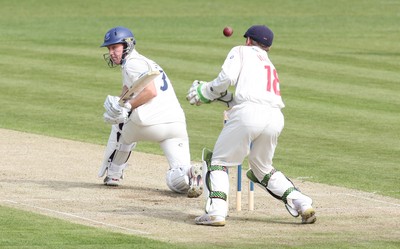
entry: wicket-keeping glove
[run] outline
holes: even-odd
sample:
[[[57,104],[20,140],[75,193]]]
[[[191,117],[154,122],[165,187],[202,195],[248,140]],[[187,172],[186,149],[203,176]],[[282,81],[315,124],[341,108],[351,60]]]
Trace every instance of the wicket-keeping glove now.
[[[203,103],[209,103],[212,101],[211,100],[205,97],[204,94],[204,90],[207,82],[196,80],[195,80],[190,88],[186,97],[186,98],[189,102],[192,105],[196,105],[198,106],[202,104]]]

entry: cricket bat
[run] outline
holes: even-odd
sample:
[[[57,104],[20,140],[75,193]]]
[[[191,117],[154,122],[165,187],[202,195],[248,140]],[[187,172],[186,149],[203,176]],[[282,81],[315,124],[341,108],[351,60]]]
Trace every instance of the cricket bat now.
[[[132,87],[125,92],[121,97],[119,101],[119,105],[122,106],[124,106],[125,102],[129,99],[135,94],[141,91],[159,75],[160,75],[160,71],[149,71],[134,82],[133,81]]]

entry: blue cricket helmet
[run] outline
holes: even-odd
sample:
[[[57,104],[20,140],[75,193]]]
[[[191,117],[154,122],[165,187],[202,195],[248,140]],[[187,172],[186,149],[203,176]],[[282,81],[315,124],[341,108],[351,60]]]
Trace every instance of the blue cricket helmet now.
[[[127,28],[119,26],[114,28],[113,28],[108,31],[107,32],[104,37],[104,41],[102,45],[99,47],[107,47],[111,45],[118,44],[123,44],[124,48],[124,51],[123,51],[121,64],[123,64],[127,55],[129,55],[133,50],[136,43],[133,33]],[[104,59],[110,67],[114,67],[117,66],[112,60],[109,54],[105,53],[103,56]]]
[[[133,43],[133,45],[136,43],[135,40],[133,33],[127,28],[119,26],[114,28],[113,28],[108,31],[107,32],[104,37],[104,43],[100,46],[102,47],[106,47],[110,45],[117,44],[122,44]]]

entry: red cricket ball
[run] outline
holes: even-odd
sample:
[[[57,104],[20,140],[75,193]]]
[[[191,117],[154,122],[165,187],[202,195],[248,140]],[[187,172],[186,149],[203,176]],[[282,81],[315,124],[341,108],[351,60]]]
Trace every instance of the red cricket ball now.
[[[223,31],[224,36],[229,37],[233,34],[233,29],[230,27],[228,26],[224,28]]]

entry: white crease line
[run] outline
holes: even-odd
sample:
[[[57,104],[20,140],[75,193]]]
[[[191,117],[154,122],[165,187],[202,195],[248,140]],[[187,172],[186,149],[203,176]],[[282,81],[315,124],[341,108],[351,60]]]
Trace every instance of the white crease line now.
[[[98,221],[83,217],[69,213],[59,211],[46,208],[39,207],[32,205],[21,203],[15,202],[17,201],[8,200],[4,200],[5,202],[9,202],[11,203],[25,206],[42,210],[48,211],[59,214],[76,218],[83,220],[89,221],[95,223],[110,227],[112,227],[128,231],[133,233],[140,234],[145,234],[149,235],[150,233],[138,230],[131,229],[124,227],[119,226]]]
[[[370,198],[360,196],[351,194],[345,194],[345,195],[354,197],[366,200],[382,203],[387,204],[393,205],[399,207],[400,207],[400,204],[398,204],[390,202],[378,200]]]

